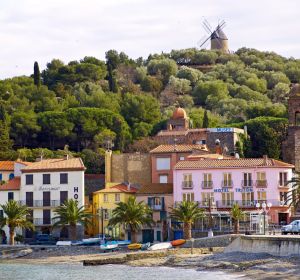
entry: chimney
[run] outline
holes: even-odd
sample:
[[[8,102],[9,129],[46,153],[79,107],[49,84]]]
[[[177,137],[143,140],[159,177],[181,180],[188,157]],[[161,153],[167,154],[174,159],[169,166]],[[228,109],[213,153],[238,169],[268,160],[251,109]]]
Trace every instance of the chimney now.
[[[215,153],[217,154],[221,154],[222,156],[222,149],[220,144],[220,140],[218,139],[216,139],[215,144],[216,148],[215,149]]]
[[[105,186],[107,186],[107,184],[111,182],[112,176],[111,177],[112,169],[112,151],[110,150],[106,150],[105,153]]]
[[[266,165],[267,165],[268,157],[267,155],[263,155],[263,164]]]
[[[127,185],[127,190],[130,191],[131,189],[131,185],[129,181]]]

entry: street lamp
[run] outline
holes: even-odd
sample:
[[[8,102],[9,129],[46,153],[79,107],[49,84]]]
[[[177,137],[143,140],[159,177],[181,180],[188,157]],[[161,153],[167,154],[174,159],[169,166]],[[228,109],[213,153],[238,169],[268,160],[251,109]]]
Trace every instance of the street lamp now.
[[[265,217],[267,213],[268,215],[268,211],[269,213],[271,206],[272,208],[272,203],[270,203],[270,202],[266,204],[265,200],[264,202],[260,203],[258,202],[256,205],[256,207],[260,213],[260,214],[262,213],[264,218],[263,219],[263,233],[265,236]]]

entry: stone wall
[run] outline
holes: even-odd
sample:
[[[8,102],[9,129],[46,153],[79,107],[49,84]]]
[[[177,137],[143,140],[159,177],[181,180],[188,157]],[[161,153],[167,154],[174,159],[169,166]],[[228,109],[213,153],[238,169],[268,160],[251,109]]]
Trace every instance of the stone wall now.
[[[284,161],[295,165],[295,169],[296,171],[300,171],[300,127],[294,126],[290,126],[288,129],[288,135],[282,146],[282,151],[283,159]]]
[[[130,153],[126,154],[112,154],[111,179],[112,182],[125,182],[145,184],[146,183],[151,183],[151,163],[150,154]]]
[[[218,247],[225,247],[232,243],[235,239],[239,237],[240,235],[233,234],[229,234],[227,235],[223,235],[211,237],[200,238],[194,239],[194,248],[199,248]],[[191,246],[191,241],[189,240],[181,247],[186,248],[190,248]]]

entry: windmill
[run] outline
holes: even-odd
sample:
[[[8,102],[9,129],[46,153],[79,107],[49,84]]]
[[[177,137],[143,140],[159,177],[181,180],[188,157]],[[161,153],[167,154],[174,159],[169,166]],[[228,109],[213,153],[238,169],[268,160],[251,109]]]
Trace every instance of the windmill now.
[[[225,53],[229,53],[228,44],[228,39],[223,30],[226,24],[224,20],[223,20],[219,23],[215,29],[212,29],[211,25],[209,23],[205,18],[202,24],[202,25],[205,30],[209,35],[210,36],[204,38],[200,40],[199,45],[201,47],[205,45],[208,41],[210,38],[211,46],[211,50],[219,50]]]

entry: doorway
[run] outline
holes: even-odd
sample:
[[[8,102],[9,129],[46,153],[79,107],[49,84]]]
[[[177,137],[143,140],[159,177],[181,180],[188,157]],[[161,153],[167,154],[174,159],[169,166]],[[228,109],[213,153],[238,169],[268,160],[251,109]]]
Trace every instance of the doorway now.
[[[288,222],[288,213],[278,213],[278,219],[279,225],[286,225]]]

